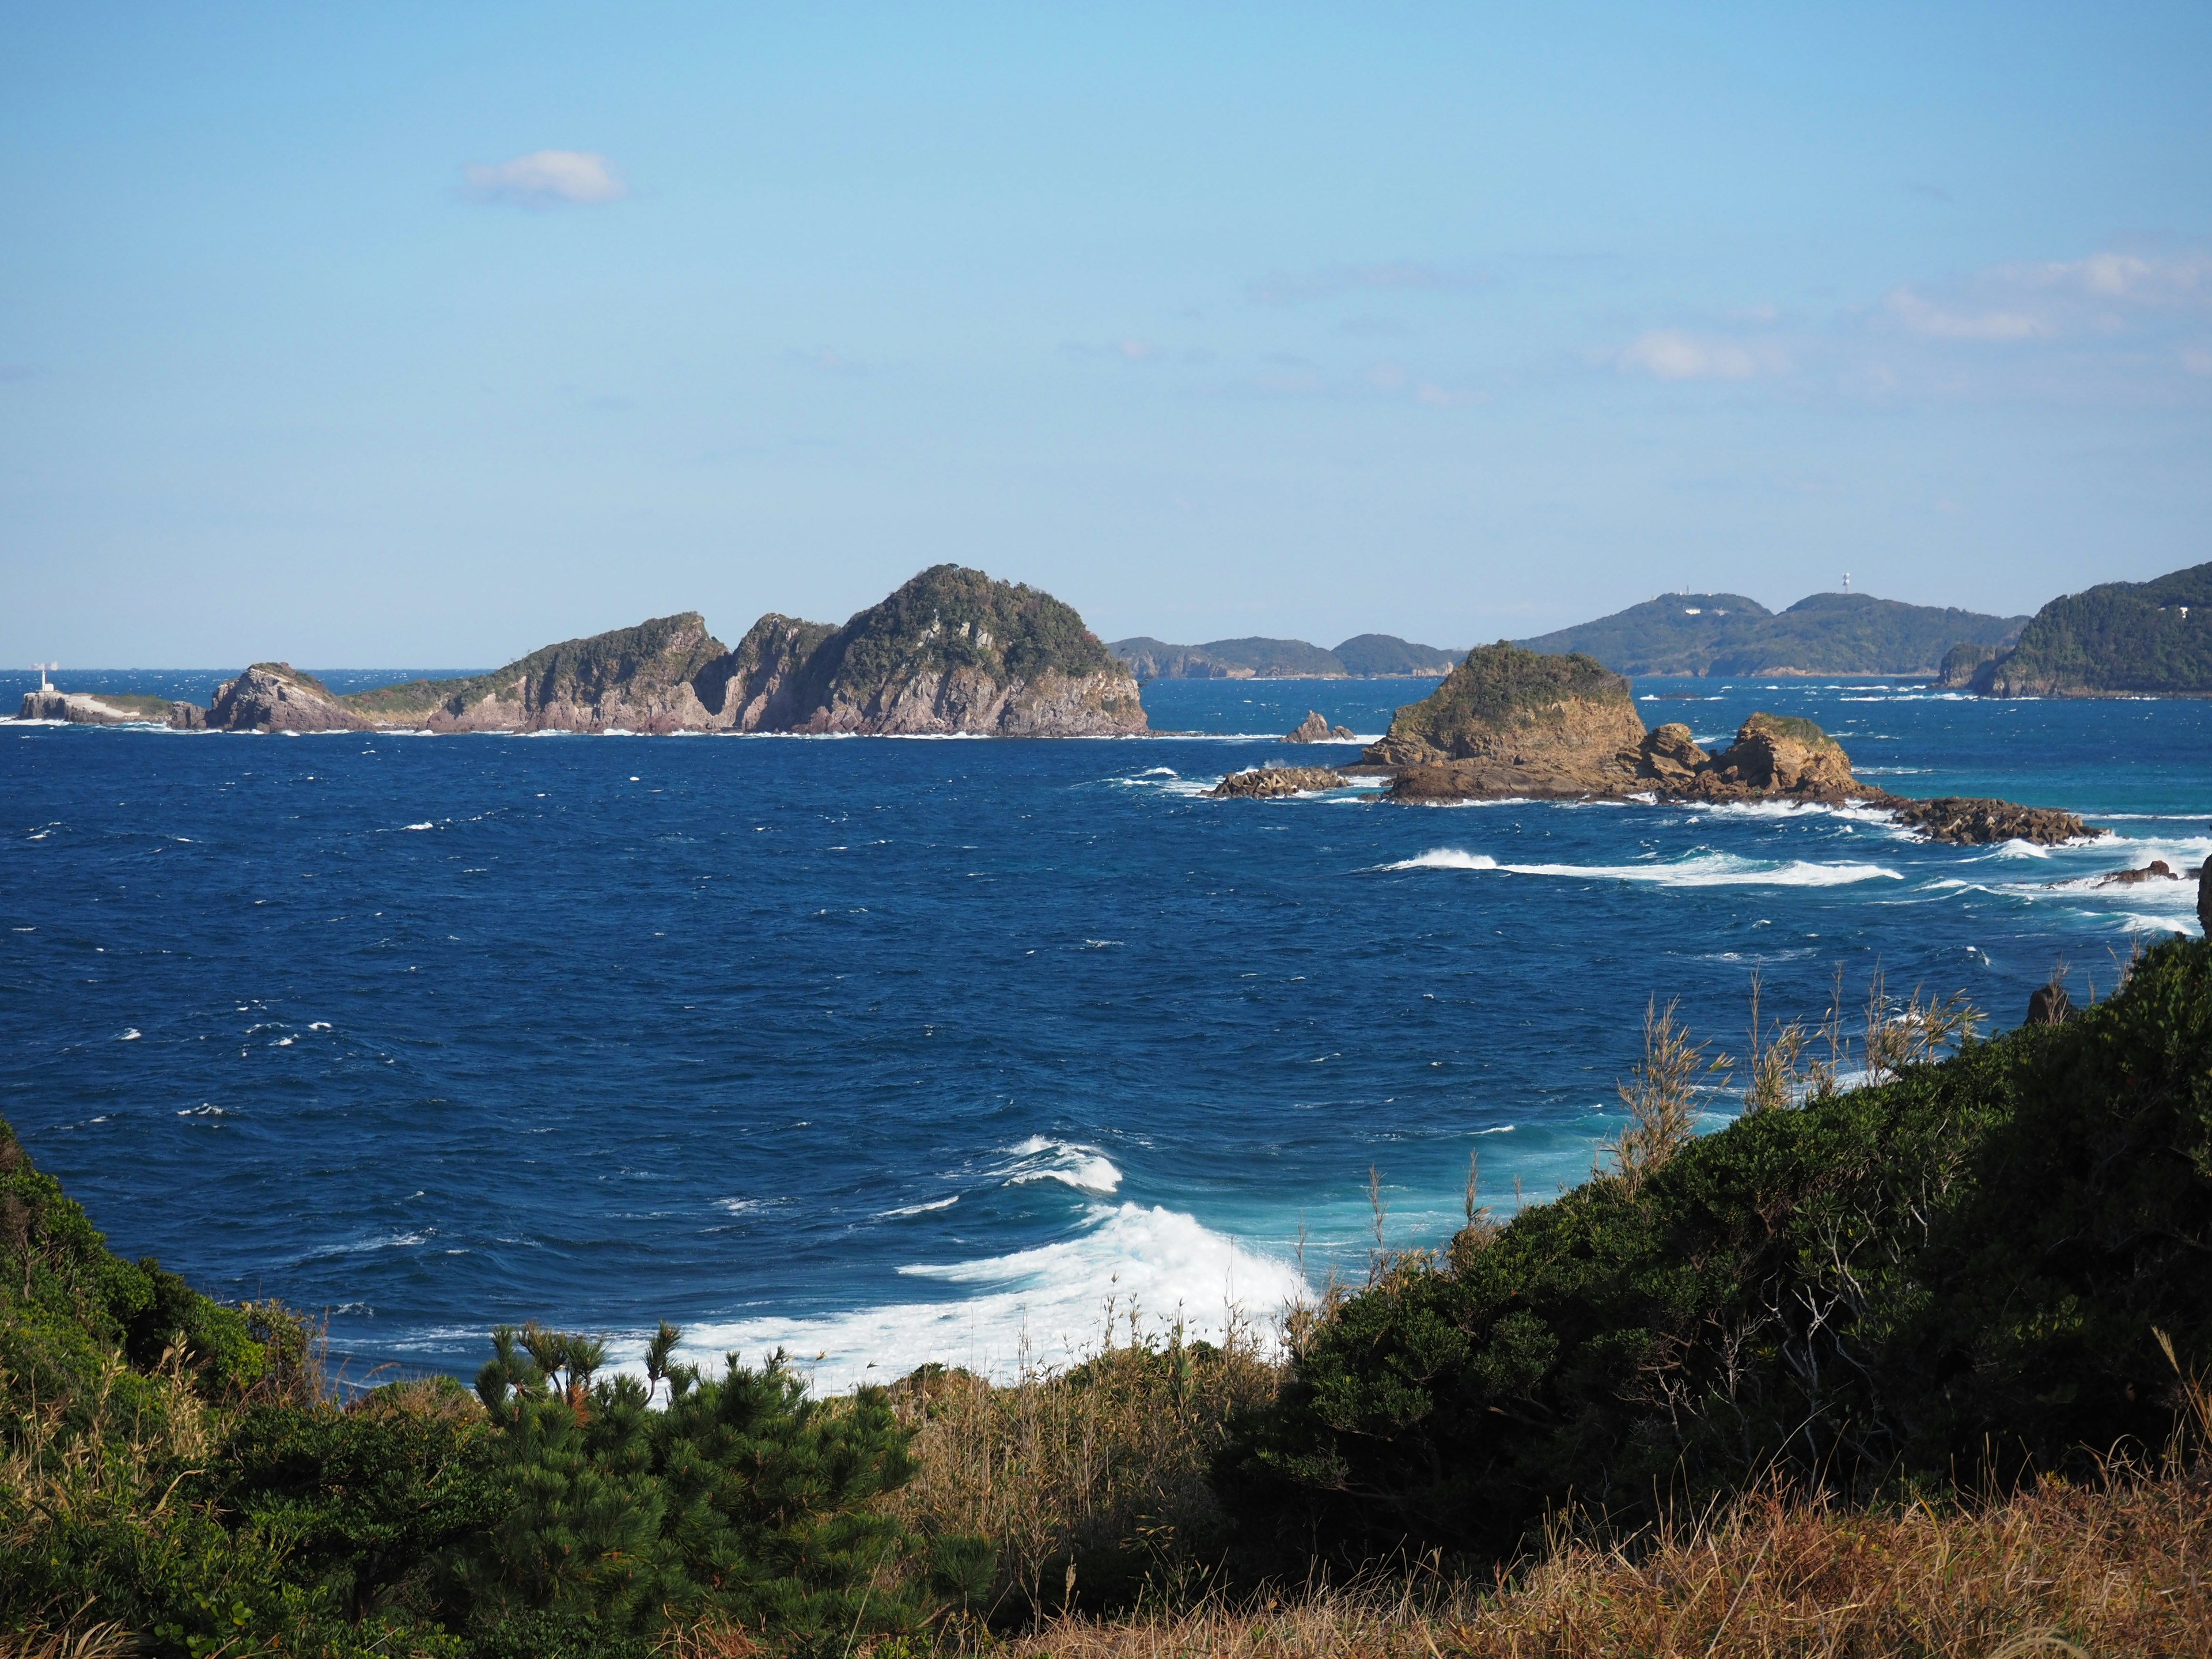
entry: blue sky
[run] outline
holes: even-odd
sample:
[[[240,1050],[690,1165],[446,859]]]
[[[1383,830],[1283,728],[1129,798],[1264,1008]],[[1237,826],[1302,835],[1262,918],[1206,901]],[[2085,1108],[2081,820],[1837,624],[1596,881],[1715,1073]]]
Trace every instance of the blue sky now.
[[[0,658],[94,665],[488,665],[545,641],[695,607],[729,641],[766,610],[838,621],[927,563],[955,559],[1060,593],[1108,637],[1396,633],[1446,646],[1541,631],[1676,587],[1739,590],[1775,605],[1832,586],[2011,612],[2100,580],[2145,577],[2212,556],[2212,9],[2201,6],[520,7],[9,6],[0,80]]]

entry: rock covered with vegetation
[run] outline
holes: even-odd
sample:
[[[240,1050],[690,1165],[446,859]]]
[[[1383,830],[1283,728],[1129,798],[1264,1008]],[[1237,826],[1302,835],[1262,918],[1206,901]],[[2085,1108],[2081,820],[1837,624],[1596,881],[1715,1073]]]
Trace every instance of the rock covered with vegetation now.
[[[2172,573],[2149,582],[2104,584],[2050,601],[2023,628],[2016,644],[1978,666],[1971,683],[1977,693],[2001,696],[2083,696],[2140,695],[2212,695],[2212,562]]]
[[[1619,757],[1644,736],[1626,680],[1584,654],[1542,655],[1503,641],[1471,651],[1429,697],[1397,709],[1387,735],[1363,755],[1364,763],[1397,768],[1457,764],[1471,781],[1487,774],[1521,773],[1531,789],[1547,793],[1604,793],[1620,768]]]
[[[1223,1462],[1224,1495],[1261,1559],[1510,1555],[1568,1503],[1634,1526],[1771,1478],[1838,1496],[2019,1483],[2042,1470],[2090,1474],[2115,1453],[2154,1457],[2177,1433],[2177,1386],[2212,1355],[2212,943],[2178,939],[2148,951],[2112,999],[2069,1019],[1974,1042],[1958,1006],[1869,1000],[1863,1088],[1838,1088],[1840,1009],[1825,1030],[1760,1033],[1748,1062],[1750,1110],[1726,1129],[1691,1139],[1696,1089],[1712,1064],[1665,1014],[1655,1014],[1613,1171],[1497,1225],[1478,1212],[1444,1249],[1382,1261],[1370,1285],[1309,1328],[1285,1393]]]
[[[331,691],[322,681],[282,661],[254,664],[238,677],[220,685],[201,723],[210,729],[303,732],[368,729],[374,723]]]
[[[1801,805],[1859,804],[1891,812],[1905,826],[1930,838],[1972,845],[2017,838],[2050,845],[2102,834],[2071,813],[1990,800],[1914,801],[1858,781],[1842,747],[1812,720],[1755,711],[1741,723],[1728,749],[1709,754],[1680,722],[1646,731],[1632,700],[1628,682],[1583,654],[1544,655],[1502,641],[1470,653],[1428,699],[1397,709],[1387,736],[1362,754],[1362,769],[1392,773],[1386,799],[1410,804],[1449,804],[1472,799],[1651,798],[1714,805],[1772,801]]]
[[[696,612],[684,612],[628,628],[548,646],[490,673],[459,679],[411,682],[350,695],[345,704],[374,725],[441,732],[565,730],[660,732],[713,727],[726,675],[716,672],[730,653]]]
[[[1038,589],[993,580],[981,572],[945,563],[926,570],[881,602],[820,638],[800,662],[795,647],[779,659],[778,684],[763,714],[781,696],[783,729],[812,732],[923,733],[969,732],[1006,736],[1108,735],[1143,732],[1147,725],[1135,682],[1069,606]]]
[[[200,722],[220,730],[305,731],[397,728],[436,732],[542,731],[665,732],[732,731],[1068,736],[1142,732],[1146,722],[1134,682],[1067,605],[1043,592],[949,564],[928,569],[841,628],[769,614],[756,623],[733,651],[711,635],[699,612],[685,612],[545,647],[485,675],[404,683],[342,696],[285,664],[260,664],[224,686]]]

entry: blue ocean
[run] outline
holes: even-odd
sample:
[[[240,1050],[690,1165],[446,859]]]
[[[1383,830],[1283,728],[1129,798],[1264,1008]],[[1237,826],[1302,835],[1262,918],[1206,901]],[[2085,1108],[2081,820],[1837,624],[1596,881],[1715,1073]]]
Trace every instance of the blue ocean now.
[[[1586,1176],[1611,1134],[1648,1002],[1670,1000],[1716,1049],[1742,1054],[1753,970],[1769,1014],[1820,1018],[1839,968],[1855,1010],[1877,965],[1892,991],[1965,992],[2002,1028],[2062,962],[2076,999],[2109,989],[2137,942],[2196,930],[2194,882],[2099,883],[2156,858],[2192,873],[2212,848],[2212,703],[2181,701],[1980,702],[1899,682],[1639,682],[1646,723],[1680,719],[1711,745],[1755,708],[1808,716],[1839,737],[1860,774],[1904,794],[1982,793],[2077,811],[2118,833],[2081,848],[1924,846],[1862,811],[1527,804],[1402,808],[1365,789],[1261,804],[1202,798],[1225,771],[1269,761],[1352,760],[1352,748],[1291,749],[1279,737],[1311,708],[1370,738],[1428,682],[1158,682],[1144,690],[1155,738],[1081,741],[212,735],[28,725],[0,726],[0,1111],[125,1254],[155,1256],[220,1297],[275,1296],[327,1316],[333,1351],[350,1378],[476,1366],[492,1324],[532,1318],[605,1334],[620,1353],[665,1317],[700,1352],[790,1350],[827,1389],[939,1359],[999,1373],[1079,1354],[1117,1327],[1266,1329],[1285,1300],[1360,1267],[1372,1243],[1371,1170],[1390,1247],[1437,1243],[1459,1224],[1471,1155],[1490,1206],[1540,1201]],[[64,675],[64,688],[207,696],[214,674]],[[1708,1095],[1712,1125],[1737,1108],[1724,1085]],[[346,690],[401,674],[327,676]]]

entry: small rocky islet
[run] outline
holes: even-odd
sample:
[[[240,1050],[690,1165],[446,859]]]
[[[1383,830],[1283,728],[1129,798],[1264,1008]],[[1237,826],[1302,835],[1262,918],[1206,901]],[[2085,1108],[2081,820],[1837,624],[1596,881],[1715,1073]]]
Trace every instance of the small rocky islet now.
[[[1471,652],[1428,699],[1399,708],[1386,735],[1347,769],[1267,767],[1230,775],[1212,793],[1223,798],[1261,798],[1347,787],[1355,776],[1388,778],[1384,799],[1409,804],[1448,804],[1471,800],[1648,799],[1697,805],[1772,802],[1808,805],[1854,805],[1877,810],[1928,839],[1966,846],[2019,839],[2049,846],[2105,835],[2073,813],[1984,799],[1901,797],[1855,778],[1842,746],[1809,720],[1755,712],[1744,720],[1727,749],[1708,753],[1678,721],[1646,729],[1627,680],[1584,654],[1541,654],[1502,641]]]

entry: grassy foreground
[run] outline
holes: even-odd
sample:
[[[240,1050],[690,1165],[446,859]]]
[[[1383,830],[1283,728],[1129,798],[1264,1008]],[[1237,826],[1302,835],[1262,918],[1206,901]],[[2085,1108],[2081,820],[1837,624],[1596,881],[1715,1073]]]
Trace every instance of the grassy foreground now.
[[[1693,1106],[1721,1065],[1656,1009],[1610,1170],[1558,1200],[1493,1222],[1470,1183],[1468,1226],[1438,1252],[1377,1249],[1366,1280],[1291,1316],[1280,1348],[1127,1330],[1079,1366],[999,1387],[939,1367],[840,1399],[812,1400],[781,1362],[688,1368],[665,1326],[640,1376],[609,1374],[598,1341],[531,1327],[500,1330],[473,1392],[442,1377],[338,1397],[324,1382],[315,1329],[279,1306],[221,1307],[152,1263],[117,1259],[82,1212],[0,1129],[0,1655],[409,1655],[465,1659],[975,1652],[1496,1655],[2212,1653],[2212,945],[2179,940],[2148,952],[2118,993],[2073,1022],[1976,1042],[1961,1006],[1871,994],[1855,1052],[1841,1022],[1754,1030],[1741,1121],[1693,1140]]]

